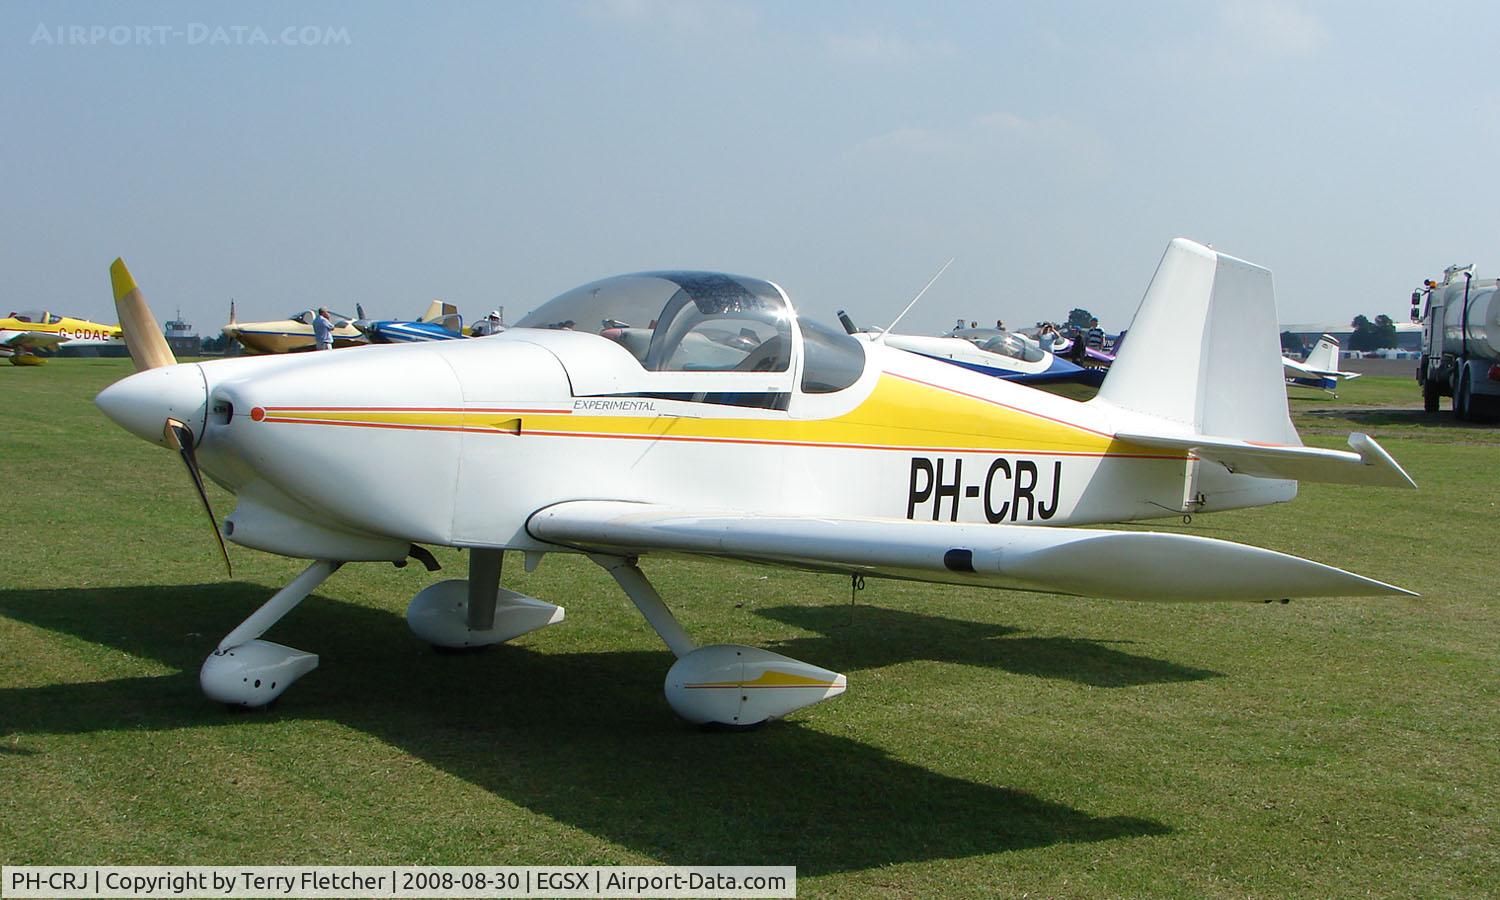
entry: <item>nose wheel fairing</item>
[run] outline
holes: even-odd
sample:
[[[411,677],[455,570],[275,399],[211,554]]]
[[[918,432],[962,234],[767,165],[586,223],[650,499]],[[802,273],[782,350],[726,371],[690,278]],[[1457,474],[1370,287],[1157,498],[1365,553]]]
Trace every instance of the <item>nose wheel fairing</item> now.
[[[200,687],[210,699],[230,705],[254,708],[266,705],[281,695],[292,683],[318,666],[319,657],[315,654],[257,639],[209,656],[200,670]]]
[[[319,560],[312,563],[298,576],[227,635],[200,669],[200,686],[210,699],[236,706],[261,707],[278,697],[295,681],[318,666],[318,656],[258,638],[298,605],[341,566],[340,562]]]

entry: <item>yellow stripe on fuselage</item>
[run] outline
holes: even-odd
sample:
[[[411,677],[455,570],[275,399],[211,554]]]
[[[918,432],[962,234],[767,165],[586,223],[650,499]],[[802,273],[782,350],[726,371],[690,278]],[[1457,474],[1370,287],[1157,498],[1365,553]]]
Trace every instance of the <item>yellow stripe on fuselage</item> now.
[[[520,434],[592,438],[770,444],[882,450],[894,449],[1033,453],[1058,455],[1184,458],[1182,454],[1119,442],[1106,433],[921,382],[885,373],[867,400],[846,414],[825,420],[798,420],[783,418],[694,418],[674,416],[575,415],[569,410],[483,409],[265,408],[264,419],[273,422],[484,432],[514,431],[518,417]]]
[[[608,436],[693,441],[790,444],[850,448],[971,451],[1007,451],[1086,455],[1137,455],[1181,459],[1181,455],[1115,441],[1110,435],[924,383],[885,374],[867,400],[845,415],[823,420],[601,416],[524,416],[523,434],[552,433],[577,436]]]

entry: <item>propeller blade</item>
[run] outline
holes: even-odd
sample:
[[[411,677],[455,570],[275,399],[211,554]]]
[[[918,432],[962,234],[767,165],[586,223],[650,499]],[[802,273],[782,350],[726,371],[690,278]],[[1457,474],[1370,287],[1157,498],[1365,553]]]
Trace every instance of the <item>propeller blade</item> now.
[[[194,449],[194,436],[190,428],[176,419],[167,419],[164,428],[164,437],[169,447],[178,451],[191,477],[216,539],[229,576],[233,575],[232,567],[222,535],[217,524],[217,520],[207,496],[204,482],[198,466]]]
[[[109,268],[117,313],[125,342],[138,371],[176,364],[176,360],[165,339],[164,334],[148,307],[132,276],[121,258],[117,258]]]

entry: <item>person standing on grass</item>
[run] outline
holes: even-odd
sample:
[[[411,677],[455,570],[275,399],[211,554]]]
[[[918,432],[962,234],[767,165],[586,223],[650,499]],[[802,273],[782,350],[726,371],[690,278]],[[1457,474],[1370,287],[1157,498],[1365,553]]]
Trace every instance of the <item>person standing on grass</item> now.
[[[1089,349],[1097,350],[1102,352],[1104,348],[1105,338],[1105,333],[1100,326],[1098,318],[1092,318],[1090,322],[1090,326],[1084,336],[1084,345]]]
[[[329,315],[329,310],[325,307],[320,307],[312,323],[315,341],[315,351],[331,350],[333,346],[333,333],[334,327]]]

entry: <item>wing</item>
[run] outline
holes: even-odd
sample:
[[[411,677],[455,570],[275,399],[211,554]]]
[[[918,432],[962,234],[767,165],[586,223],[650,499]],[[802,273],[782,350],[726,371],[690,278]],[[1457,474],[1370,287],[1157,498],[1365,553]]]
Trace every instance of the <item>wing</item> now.
[[[53,332],[27,331],[13,334],[7,337],[3,342],[5,346],[16,348],[41,348],[54,347],[67,340],[60,335]]]
[[[1353,452],[1311,447],[1254,443],[1232,438],[1202,435],[1176,437],[1172,436],[1120,433],[1118,439],[1159,448],[1188,451],[1202,459],[1217,462],[1233,473],[1260,477],[1306,481],[1416,488],[1416,484],[1395,460],[1373,439],[1362,433],[1352,433],[1347,440]]]
[[[631,502],[577,500],[551,505],[532,515],[527,532],[539,540],[584,551],[622,555],[658,553],[699,555],[806,568],[822,571],[1132,600],[1266,600],[1291,597],[1405,594],[1412,592],[1329,566],[1269,550],[1196,536],[1152,532],[933,522],[869,518],[839,518],[698,511]]]

